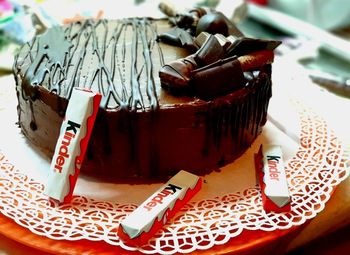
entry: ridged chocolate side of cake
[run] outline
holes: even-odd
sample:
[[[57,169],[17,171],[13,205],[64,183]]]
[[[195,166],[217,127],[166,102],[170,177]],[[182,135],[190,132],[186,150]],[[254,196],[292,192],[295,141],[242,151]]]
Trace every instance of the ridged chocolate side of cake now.
[[[266,115],[271,92],[271,65],[266,65],[252,72],[245,73],[246,84],[243,88],[226,95],[207,101],[188,96],[173,96],[161,87],[158,75],[158,71],[165,63],[189,55],[187,50],[157,42],[157,34],[169,28],[166,21],[156,21],[149,19],[128,19],[119,21],[87,21],[49,30],[46,34],[39,36],[22,48],[14,63],[14,72],[17,85],[19,123],[24,134],[34,143],[47,152],[51,156],[53,152],[67,104],[73,87],[84,87],[101,93],[103,98],[89,145],[87,156],[82,168],[82,172],[113,178],[163,178],[173,174],[182,168],[197,174],[203,174],[229,162],[241,155],[251,144],[260,132],[266,121]]]

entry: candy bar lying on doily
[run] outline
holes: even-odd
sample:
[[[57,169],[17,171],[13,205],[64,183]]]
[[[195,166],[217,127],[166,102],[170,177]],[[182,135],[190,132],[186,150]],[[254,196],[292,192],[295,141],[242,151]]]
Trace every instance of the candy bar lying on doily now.
[[[170,218],[200,190],[202,183],[202,179],[195,175],[182,170],[172,178],[144,202],[121,222],[118,231],[119,237],[126,243],[140,246],[148,241],[167,221]]]

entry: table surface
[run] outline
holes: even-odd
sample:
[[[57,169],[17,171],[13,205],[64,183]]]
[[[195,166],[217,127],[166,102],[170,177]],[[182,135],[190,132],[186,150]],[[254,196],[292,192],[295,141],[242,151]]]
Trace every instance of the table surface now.
[[[243,233],[251,243],[250,248],[244,249],[244,244],[232,242],[228,249],[214,247],[214,251],[219,252],[222,254],[237,249],[236,254],[254,254],[258,248],[266,247],[266,253],[277,247],[280,253],[286,252],[301,246],[319,237],[327,234],[350,224],[350,178],[348,178],[338,185],[331,198],[327,203],[325,209],[314,218],[299,228],[291,229],[286,232],[280,231],[276,231],[272,234],[267,235],[262,232],[257,232],[253,235],[247,231]],[[327,120],[330,126],[343,141],[350,141],[350,136],[347,131],[350,130],[350,123],[344,120],[344,116],[348,116],[348,111],[350,104],[350,99],[329,92],[323,89],[316,84],[312,84],[313,88],[310,90],[301,90],[303,94],[302,99],[306,100],[319,110],[320,114]],[[16,255],[17,254],[47,254],[34,248],[29,247],[11,239],[3,235],[0,235],[0,254]],[[19,226],[15,223],[7,220],[4,216],[0,216],[0,233],[6,228],[9,232],[14,231],[25,240],[30,235],[29,231]],[[287,70],[291,71],[290,66],[296,64],[283,60],[277,60],[278,64],[274,66],[274,73],[283,73]],[[301,69],[299,66],[294,70],[296,76]],[[0,83],[0,86],[9,86],[14,84],[6,84]],[[2,77],[8,77],[13,74],[2,74]],[[281,74],[276,80],[281,80]],[[283,241],[277,237],[283,236]],[[78,245],[84,245],[84,241]],[[316,89],[318,93],[314,93]],[[275,83],[280,81],[274,81]]]

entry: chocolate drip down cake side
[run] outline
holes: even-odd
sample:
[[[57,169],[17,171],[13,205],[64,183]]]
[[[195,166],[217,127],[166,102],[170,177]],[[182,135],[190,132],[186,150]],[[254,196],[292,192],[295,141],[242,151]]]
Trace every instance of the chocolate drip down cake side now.
[[[29,140],[52,157],[67,105],[74,86],[102,93],[102,99],[85,158],[81,169],[82,173],[109,178],[146,180],[169,177],[183,169],[199,175],[207,173],[233,161],[247,149],[261,132],[265,123],[271,91],[271,64],[273,60],[273,50],[279,45],[278,41],[247,38],[221,13],[198,8],[181,15],[164,19],[134,18],[119,20],[86,20],[48,29],[44,34],[36,36],[32,41],[22,47],[15,60],[14,71],[18,101],[18,113],[21,130]]]

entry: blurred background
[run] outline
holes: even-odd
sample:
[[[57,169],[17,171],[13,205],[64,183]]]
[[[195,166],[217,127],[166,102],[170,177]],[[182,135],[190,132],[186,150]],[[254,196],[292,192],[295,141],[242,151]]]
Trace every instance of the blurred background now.
[[[282,40],[282,45],[276,50],[277,57],[287,59],[293,63],[300,64],[318,86],[342,97],[350,98],[350,0],[344,0],[204,0],[198,1],[188,0],[168,1],[167,3],[179,12],[198,6],[204,6],[214,8],[222,12],[234,22],[246,36]],[[153,0],[124,0],[121,5],[121,1],[103,0],[0,0],[0,74],[11,74],[14,55],[19,47],[29,41],[37,34],[43,33],[47,28],[87,18],[98,18],[118,19],[133,16],[147,16],[160,18],[165,16],[158,7],[161,1]],[[294,250],[289,254],[350,254],[350,227],[345,226],[337,231],[320,237]]]
[[[103,18],[116,19],[131,16],[165,17],[158,7],[160,2],[166,2],[180,12],[195,6],[205,6],[215,8],[230,18],[247,36],[254,37],[278,39],[283,41],[283,45],[278,48],[277,54],[297,62],[304,66],[313,80],[324,88],[345,97],[350,97],[350,42],[346,39],[350,39],[350,4],[348,0],[201,0],[169,0],[165,1],[153,0],[135,0],[123,1],[122,7],[118,6],[119,2],[108,0],[63,0],[59,1],[51,0],[0,0],[0,72],[11,71],[14,52],[18,46],[30,40],[35,34],[42,33],[46,28],[84,18]]]

